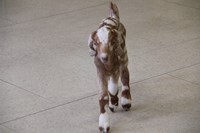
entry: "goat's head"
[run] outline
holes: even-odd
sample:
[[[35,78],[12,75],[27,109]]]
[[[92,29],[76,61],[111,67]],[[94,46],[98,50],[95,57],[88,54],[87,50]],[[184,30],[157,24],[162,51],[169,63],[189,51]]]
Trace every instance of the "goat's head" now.
[[[90,48],[90,52],[89,52],[91,56],[96,56],[100,59],[102,63],[107,64],[109,64],[113,59],[113,57],[117,56],[121,56],[123,53],[123,51],[120,44],[122,43],[122,39],[117,30],[108,28],[109,27],[101,27],[101,28],[91,34],[89,38],[88,44]]]

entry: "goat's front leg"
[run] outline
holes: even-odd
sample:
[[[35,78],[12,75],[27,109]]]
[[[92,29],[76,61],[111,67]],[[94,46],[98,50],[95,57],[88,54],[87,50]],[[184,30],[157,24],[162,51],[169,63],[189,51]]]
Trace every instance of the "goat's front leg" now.
[[[110,129],[109,122],[108,107],[109,99],[107,85],[108,85],[107,80],[108,79],[104,76],[100,74],[99,75],[99,83],[102,90],[99,101],[100,110],[99,123],[99,130],[103,133],[108,133]]]
[[[112,112],[114,112],[116,109],[117,108],[119,99],[118,98],[118,83],[119,75],[119,71],[116,71],[110,78],[108,81],[108,87],[110,98],[109,103],[109,107]]]
[[[131,107],[131,95],[130,91],[129,78],[129,71],[127,65],[126,65],[127,63],[123,64],[120,66],[120,74],[122,85],[121,100],[121,104],[122,106],[126,111],[130,109]]]

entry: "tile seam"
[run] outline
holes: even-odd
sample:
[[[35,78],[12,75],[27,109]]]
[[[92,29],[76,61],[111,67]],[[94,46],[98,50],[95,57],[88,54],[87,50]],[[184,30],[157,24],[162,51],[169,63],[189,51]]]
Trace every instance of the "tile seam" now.
[[[101,3],[97,5],[87,6],[89,7],[84,7],[82,8],[69,11],[64,11],[59,13],[46,16],[37,18],[24,21],[18,22],[9,20],[12,22],[14,23],[6,26],[4,26],[0,27],[0,28],[4,28],[17,25],[19,24],[23,24],[33,22],[40,20],[49,18],[57,16],[59,16],[72,13],[85,10],[88,9],[100,6],[107,4],[107,2],[103,2],[105,3]]]
[[[187,80],[176,76],[172,75],[168,73],[167,75],[180,80],[190,83],[195,85],[200,86],[200,84]]]
[[[184,43],[190,42],[196,40],[200,39],[200,36],[196,36],[198,37],[191,38],[187,40],[174,43],[173,43],[169,45],[158,48],[153,49],[145,52],[143,52],[140,54],[135,54],[131,56],[138,56],[139,57],[143,55],[141,54],[146,54],[154,51],[161,50],[167,48],[174,47],[175,46],[179,46],[183,44]]]
[[[21,119],[31,116],[41,113],[47,111],[60,107],[64,106],[65,105],[72,104],[70,103],[75,103],[82,100],[89,98],[90,98],[97,95],[97,93],[95,93],[95,94],[84,97],[71,101],[70,101],[66,103],[61,104],[54,106],[53,106],[49,108],[38,111],[30,114],[15,118],[15,119],[10,120],[3,122],[0,123],[0,125],[4,125],[11,122]]]
[[[2,79],[0,79],[0,81],[2,81],[4,83],[8,84],[17,88],[24,91],[29,93],[33,95],[41,98],[49,102],[54,103],[53,101],[44,97],[40,95],[25,89],[24,88],[14,84],[15,83],[12,83]]]
[[[99,94],[100,93],[96,93],[91,95],[83,97],[82,98],[67,102],[67,103],[60,104],[55,106],[53,106],[49,108],[38,111],[34,113],[33,113],[23,116],[10,120],[0,123],[0,125],[3,125],[17,120],[25,118],[31,116],[47,111],[60,107],[70,104],[75,103],[79,101],[84,100],[88,98],[90,98]],[[144,81],[152,79],[158,77],[165,75],[171,76],[167,74],[173,72],[174,72],[182,69],[194,66],[200,64],[200,61],[199,63],[193,64],[189,66],[187,66],[180,68],[164,73],[150,77],[142,80],[130,83],[130,85],[136,84]]]

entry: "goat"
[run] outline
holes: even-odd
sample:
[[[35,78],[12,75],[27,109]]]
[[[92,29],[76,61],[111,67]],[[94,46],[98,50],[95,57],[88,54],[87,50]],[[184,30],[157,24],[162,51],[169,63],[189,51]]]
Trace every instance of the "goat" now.
[[[131,108],[131,97],[129,81],[128,58],[126,46],[125,44],[126,30],[123,24],[120,22],[119,13],[117,6],[111,0],[110,5],[110,16],[102,20],[102,21],[98,29],[90,34],[88,41],[88,45],[90,49],[89,54],[94,57],[94,62],[96,66],[98,78],[99,80],[99,84],[101,88],[101,93],[99,101],[100,110],[99,123],[99,130],[104,133],[108,133],[110,129],[109,116],[107,111],[108,107],[112,112],[116,111],[118,104],[119,99],[118,96],[118,83],[119,77],[121,78],[122,88],[120,101],[123,109],[127,111]]]

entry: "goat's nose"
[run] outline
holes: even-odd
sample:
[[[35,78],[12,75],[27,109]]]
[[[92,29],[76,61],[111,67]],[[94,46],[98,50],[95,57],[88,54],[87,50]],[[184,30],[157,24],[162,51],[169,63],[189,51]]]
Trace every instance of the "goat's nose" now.
[[[103,61],[107,62],[108,60],[108,56],[105,54],[104,53],[101,57]]]

